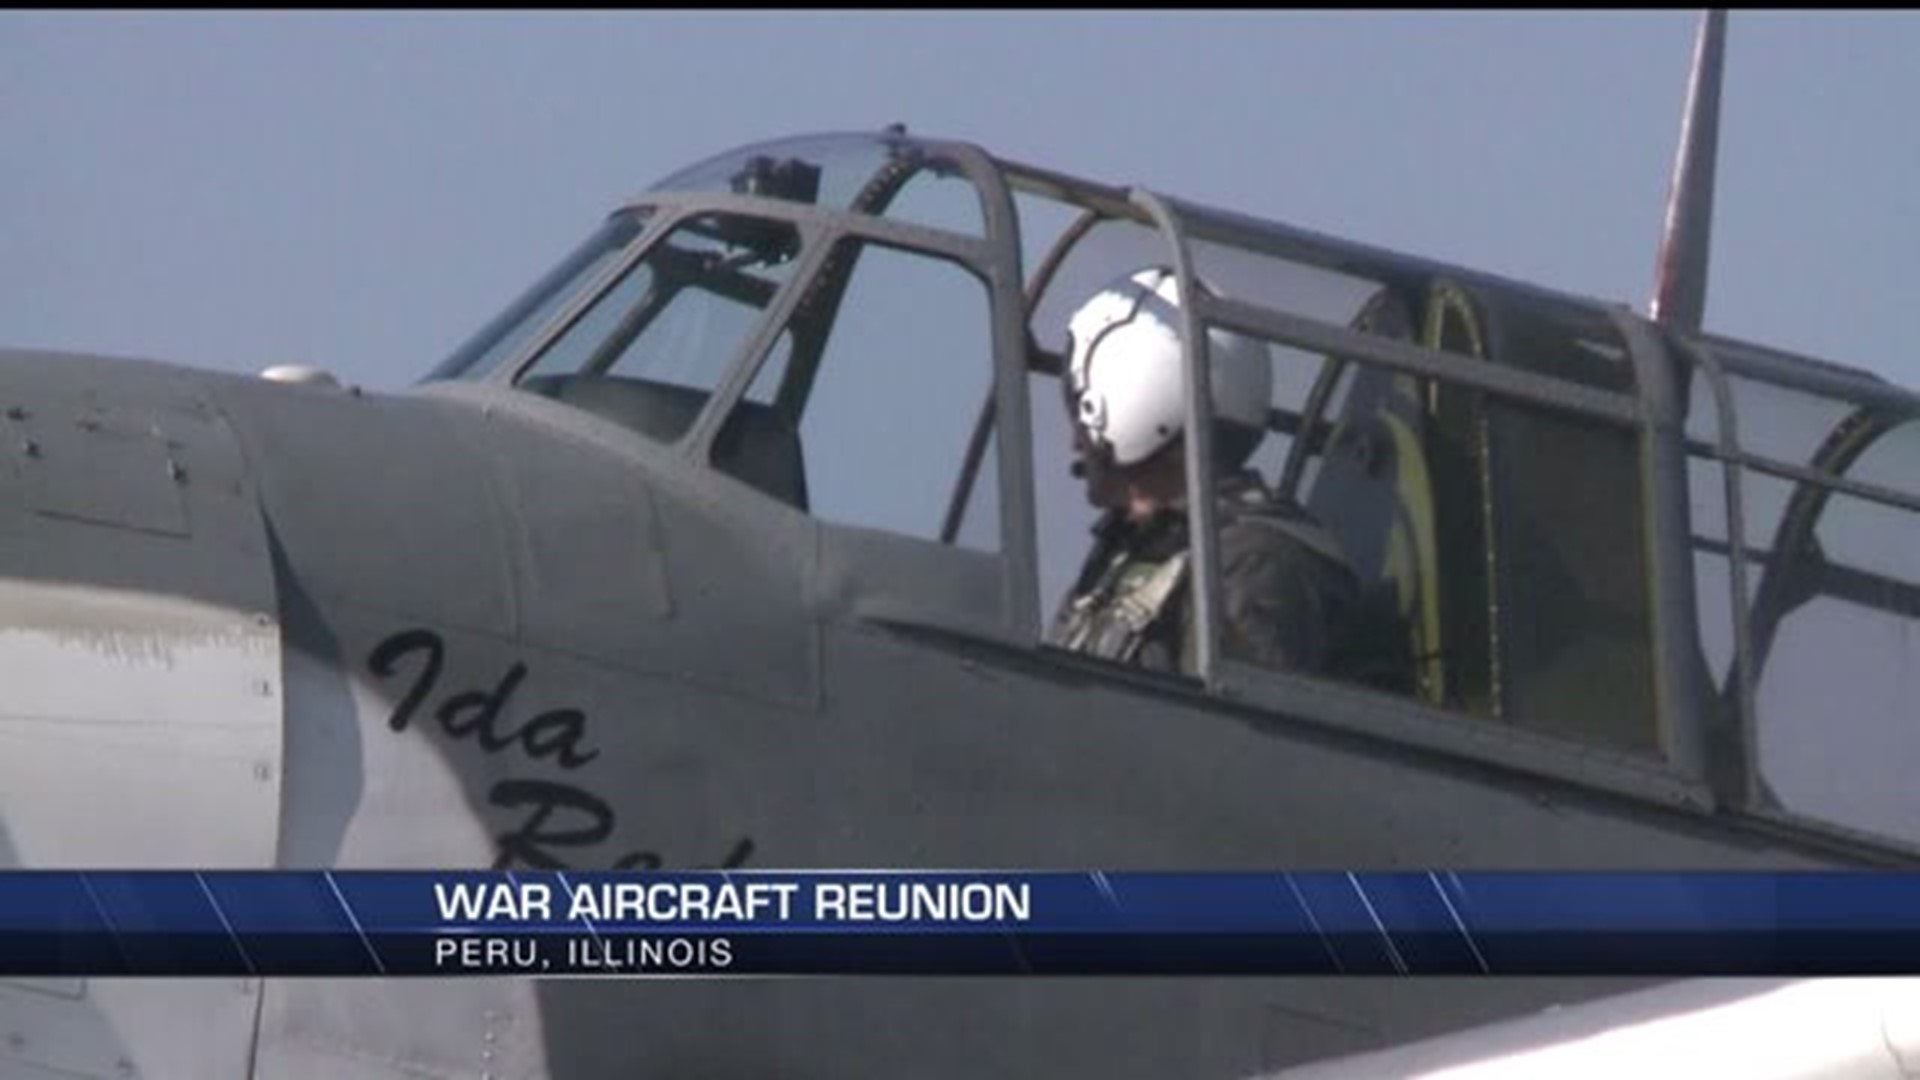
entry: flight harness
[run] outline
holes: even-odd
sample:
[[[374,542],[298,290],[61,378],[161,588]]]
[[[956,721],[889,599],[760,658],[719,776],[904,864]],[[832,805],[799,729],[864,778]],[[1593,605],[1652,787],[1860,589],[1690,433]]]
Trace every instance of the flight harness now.
[[[1191,557],[1185,543],[1161,542],[1177,549],[1158,559],[1142,552],[1139,547],[1156,544],[1117,544],[1110,540],[1115,523],[1109,519],[1097,530],[1115,550],[1108,553],[1097,575],[1071,598],[1056,623],[1052,645],[1120,663],[1133,663],[1187,579]],[[1223,485],[1221,508],[1225,513],[1217,528],[1231,523],[1271,529],[1341,566],[1349,565],[1336,540],[1321,526],[1302,514],[1288,515],[1284,503],[1272,501],[1258,483],[1242,482]],[[1189,671],[1194,661],[1190,628],[1173,644],[1181,653],[1175,660]]]

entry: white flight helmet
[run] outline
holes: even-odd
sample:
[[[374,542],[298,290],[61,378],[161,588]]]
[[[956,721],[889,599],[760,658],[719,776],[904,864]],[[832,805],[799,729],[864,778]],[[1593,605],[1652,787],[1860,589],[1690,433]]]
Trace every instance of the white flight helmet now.
[[[1070,320],[1066,388],[1070,410],[1090,440],[1120,466],[1137,465],[1180,436],[1184,428],[1185,406],[1177,277],[1169,269],[1149,268],[1117,279],[1083,305]],[[1265,435],[1273,377],[1267,349],[1257,340],[1215,329],[1208,334],[1218,468],[1239,467]]]

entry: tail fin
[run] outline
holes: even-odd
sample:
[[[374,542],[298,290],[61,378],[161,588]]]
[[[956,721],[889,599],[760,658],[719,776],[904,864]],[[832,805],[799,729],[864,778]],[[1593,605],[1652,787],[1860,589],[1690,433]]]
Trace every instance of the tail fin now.
[[[1655,321],[1687,330],[1699,330],[1705,308],[1725,38],[1726,11],[1710,10],[1703,14],[1696,45],[1679,146],[1668,201],[1649,314]]]

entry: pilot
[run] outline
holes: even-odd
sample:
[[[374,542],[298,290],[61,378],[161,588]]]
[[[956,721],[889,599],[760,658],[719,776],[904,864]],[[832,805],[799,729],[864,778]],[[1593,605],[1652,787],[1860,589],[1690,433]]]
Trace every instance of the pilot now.
[[[1197,674],[1185,489],[1184,395],[1177,280],[1169,270],[1147,269],[1116,280],[1083,305],[1070,321],[1064,386],[1075,433],[1075,474],[1085,482],[1088,500],[1103,511],[1085,566],[1054,620],[1049,639],[1056,646],[1152,670]],[[1215,418],[1214,456],[1222,597],[1222,650],[1233,658],[1275,669],[1324,674],[1334,666],[1357,602],[1358,583],[1335,537],[1297,504],[1276,498],[1246,462],[1265,435],[1272,376],[1267,349],[1254,339],[1215,330],[1208,336]]]

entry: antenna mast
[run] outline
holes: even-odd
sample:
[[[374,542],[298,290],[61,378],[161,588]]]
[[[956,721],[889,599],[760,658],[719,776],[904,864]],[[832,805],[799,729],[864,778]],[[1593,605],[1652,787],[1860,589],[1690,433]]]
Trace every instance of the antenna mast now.
[[[1701,328],[1706,298],[1720,104],[1724,64],[1726,11],[1710,10],[1703,13],[1696,44],[1690,81],[1656,269],[1655,286],[1649,309],[1652,320],[1689,331]]]

